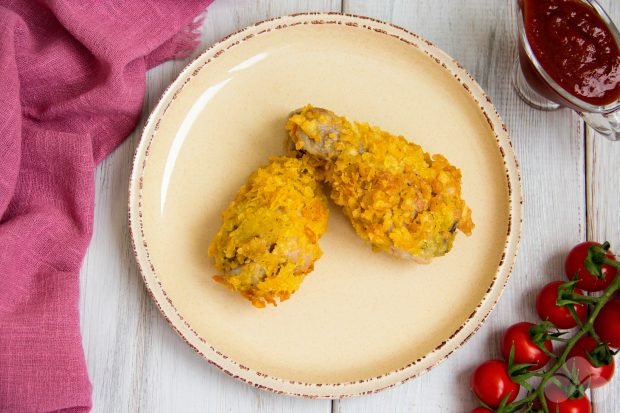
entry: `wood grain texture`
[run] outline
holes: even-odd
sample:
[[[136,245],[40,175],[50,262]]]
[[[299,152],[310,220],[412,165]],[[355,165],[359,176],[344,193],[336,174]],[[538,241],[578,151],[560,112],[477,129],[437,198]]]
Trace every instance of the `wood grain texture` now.
[[[481,330],[460,350],[431,372],[400,387],[370,396],[333,402],[333,410],[341,413],[388,412],[446,412],[469,411],[475,404],[467,383],[471,369],[485,359],[499,356],[498,341],[504,327],[521,320],[536,320],[533,305],[537,289],[550,280],[562,276],[563,255],[572,244],[585,238],[608,239],[620,250],[620,178],[616,172],[620,154],[620,146],[592,136],[584,137],[583,123],[569,110],[545,113],[531,109],[518,99],[509,81],[516,53],[514,15],[511,3],[494,0],[342,0],[234,0],[217,0],[209,9],[205,22],[201,49],[206,48],[225,35],[259,20],[300,11],[340,11],[371,16],[400,25],[425,37],[460,61],[490,95],[509,128],[521,166],[525,199],[525,219],[520,253],[513,276],[501,300]],[[190,60],[167,63],[149,72],[143,117],[134,134],[98,168],[94,236],[83,266],[81,311],[83,339],[90,376],[94,386],[94,412],[135,412],[202,411],[221,412],[331,412],[331,402],[288,398],[257,390],[233,379],[209,365],[176,336],[147,295],[133,259],[127,225],[127,188],[132,157],[145,119],[165,89]],[[594,395],[596,413],[614,413],[620,405],[620,379]],[[620,4],[615,0],[600,0],[618,22],[620,17]]]
[[[228,376],[208,364],[182,341],[164,320],[146,292],[133,257],[127,224],[128,184],[132,158],[146,117],[151,111],[165,89],[192,58],[185,61],[167,63],[149,71],[143,118],[129,139],[99,166],[96,177],[96,203],[94,236],[82,268],[81,320],[84,345],[90,377],[94,388],[94,412],[265,412],[293,412],[326,413],[331,411],[330,400],[310,400],[282,397],[250,387]],[[215,1],[209,9],[205,20],[201,47],[195,55],[226,35],[257,21],[285,14],[307,11],[340,10],[340,2],[329,0],[277,1],[226,1]]]
[[[571,245],[585,236],[584,144],[581,123],[575,114],[567,110],[545,113],[531,109],[519,99],[510,84],[511,74],[516,55],[515,17],[511,2],[499,2],[491,0],[417,1],[396,0],[370,3],[362,0],[344,0],[345,12],[368,15],[392,22],[427,38],[461,62],[489,94],[509,128],[521,166],[525,201],[525,218],[520,253],[514,273],[502,298],[482,329],[460,350],[439,366],[420,378],[397,388],[368,397],[337,402],[335,411],[343,413],[385,411],[396,412],[447,412],[468,411],[476,405],[468,387],[469,376],[474,367],[485,359],[500,357],[498,342],[505,327],[522,320],[535,320],[534,303],[537,289],[553,278],[562,276],[563,254]]]
[[[598,135],[592,130],[588,128],[586,142],[586,160],[587,168],[586,172],[587,206],[587,239],[601,241],[608,240],[612,245],[616,254],[620,253],[620,176],[618,169],[620,162],[620,144],[616,142],[611,142]],[[592,397],[594,413],[605,413],[616,412],[620,410],[620,376],[617,369],[616,378],[608,385],[594,391]],[[615,22],[620,24],[620,3],[616,0],[599,1]]]
[[[608,240],[612,245],[616,254],[620,251],[620,191],[620,176],[617,172],[620,161],[620,145],[616,142],[609,142],[589,129],[587,135],[587,239],[601,241]],[[620,410],[620,380],[617,376],[608,386],[595,390],[593,395],[594,413],[600,413],[615,412]]]

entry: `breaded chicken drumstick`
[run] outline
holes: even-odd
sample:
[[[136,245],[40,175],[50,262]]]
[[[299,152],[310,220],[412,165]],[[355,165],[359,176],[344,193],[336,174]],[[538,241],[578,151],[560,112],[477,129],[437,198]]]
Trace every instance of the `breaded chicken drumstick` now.
[[[315,175],[315,168],[303,159],[288,157],[274,157],[267,166],[262,167],[253,173],[246,184],[240,189],[235,198],[222,215],[223,223],[209,249],[209,255],[215,258],[215,266],[221,272],[213,279],[240,293],[257,307],[263,307],[267,304],[277,305],[277,301],[286,300],[298,289],[305,276],[313,270],[314,263],[322,254],[317,240],[326,232],[328,213],[327,200]]]
[[[461,196],[461,172],[440,154],[429,155],[420,146],[365,123],[350,122],[330,111],[309,105],[291,114],[286,126],[289,136],[298,152],[308,154],[314,158],[314,163],[322,167],[325,180],[331,188],[331,199],[342,208],[359,235],[373,245],[374,249],[386,251],[398,256],[425,263],[450,251],[458,229],[469,236],[474,228],[470,210]]]

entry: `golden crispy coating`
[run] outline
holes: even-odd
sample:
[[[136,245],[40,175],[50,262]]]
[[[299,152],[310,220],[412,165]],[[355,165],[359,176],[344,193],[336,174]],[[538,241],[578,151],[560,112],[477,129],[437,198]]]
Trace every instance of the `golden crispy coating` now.
[[[335,203],[342,207],[360,236],[371,243],[376,250],[384,250],[401,257],[412,258],[419,262],[429,262],[431,258],[443,255],[451,250],[457,229],[470,236],[474,226],[471,217],[471,211],[461,197],[461,175],[459,169],[453,166],[441,155],[428,155],[419,145],[409,142],[402,136],[395,136],[366,123],[352,123],[330,111],[308,105],[290,116],[286,126],[290,137],[299,152],[308,154],[324,169],[325,179],[331,188],[331,197]]]
[[[262,167],[253,173],[246,184],[240,189],[235,198],[222,215],[223,223],[211,245],[208,252],[215,260],[215,266],[223,274],[214,276],[215,280],[240,293],[258,307],[264,307],[267,303],[277,305],[277,298],[281,301],[288,299],[299,287],[306,274],[313,270],[314,263],[322,254],[317,240],[326,232],[328,213],[327,200],[315,176],[315,168],[305,160],[288,157],[273,157],[267,166]]]

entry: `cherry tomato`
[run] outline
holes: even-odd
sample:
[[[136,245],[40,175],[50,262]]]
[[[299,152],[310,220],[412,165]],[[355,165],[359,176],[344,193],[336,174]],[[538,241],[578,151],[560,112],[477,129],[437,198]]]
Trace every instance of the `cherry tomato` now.
[[[578,281],[576,285],[580,289],[591,292],[603,291],[613,280],[616,276],[618,271],[615,267],[604,264],[600,264],[601,279],[587,269],[585,261],[589,253],[590,247],[595,246],[601,246],[601,244],[594,242],[585,242],[577,245],[569,252],[565,262],[565,272],[569,280],[573,280],[576,276]],[[604,255],[607,259],[615,260],[614,256],[610,251]]]
[[[573,318],[567,306],[557,306],[558,288],[562,283],[561,280],[547,284],[540,292],[536,301],[536,307],[538,314],[542,320],[552,322],[557,328],[564,329],[574,328],[577,324]],[[586,317],[587,307],[585,304],[573,305],[580,321],[584,321]],[[575,288],[573,293],[583,295],[581,290]]]
[[[615,299],[605,304],[594,321],[594,327],[596,332],[601,339],[608,343],[609,346],[613,348],[620,348],[620,299]]]
[[[582,336],[568,354],[567,359],[567,366],[570,371],[577,370],[580,383],[584,385],[589,382],[589,388],[595,388],[603,386],[609,382],[614,374],[615,364],[613,357],[609,357],[608,364],[602,364],[596,368],[591,362],[588,353],[593,351],[597,346],[597,342],[590,336]]]
[[[572,399],[567,397],[562,391],[555,386],[551,386],[551,389],[545,391],[546,400],[549,412],[558,413],[591,413],[592,411],[590,400],[585,395],[579,398]]]
[[[493,413],[492,411],[486,408],[482,407],[477,407],[470,412],[473,413]]]
[[[480,401],[492,408],[496,408],[501,404],[502,400],[508,396],[507,403],[512,402],[517,396],[519,392],[519,385],[510,379],[506,362],[499,360],[489,360],[480,365],[473,373],[471,378],[470,385],[471,389]]]
[[[533,370],[537,370],[545,366],[551,358],[537,346],[532,339],[530,335],[530,329],[535,326],[533,323],[526,322],[522,322],[513,325],[507,329],[502,339],[501,346],[501,351],[505,360],[508,360],[512,346],[514,345],[514,364],[535,364],[528,369]],[[554,351],[551,340],[546,340],[544,343],[545,348],[550,352]]]

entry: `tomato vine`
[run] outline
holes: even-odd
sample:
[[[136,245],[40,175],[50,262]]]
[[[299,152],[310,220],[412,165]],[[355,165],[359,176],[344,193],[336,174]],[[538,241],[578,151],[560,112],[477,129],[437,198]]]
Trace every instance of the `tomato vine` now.
[[[615,363],[613,357],[616,353],[612,348],[620,347],[620,299],[615,296],[620,290],[620,279],[617,275],[620,264],[609,250],[609,243],[600,244],[590,242],[577,245],[568,255],[566,262],[566,272],[571,281],[549,283],[541,292],[537,301],[537,310],[543,321],[538,324],[522,322],[508,328],[502,342],[502,353],[506,361],[493,360],[483,363],[472,375],[471,388],[482,404],[472,412],[485,411],[499,413],[540,413],[573,412],[586,413],[591,412],[591,404],[585,392],[588,388],[604,386],[613,374]],[[577,286],[600,295],[584,296]],[[575,326],[577,330],[568,338],[566,329]],[[517,399],[517,394],[522,386],[526,391],[523,397]],[[552,343],[558,344],[559,351],[553,352],[555,347]],[[493,363],[494,369],[488,368]]]

